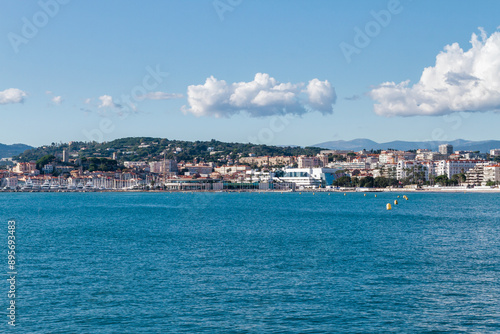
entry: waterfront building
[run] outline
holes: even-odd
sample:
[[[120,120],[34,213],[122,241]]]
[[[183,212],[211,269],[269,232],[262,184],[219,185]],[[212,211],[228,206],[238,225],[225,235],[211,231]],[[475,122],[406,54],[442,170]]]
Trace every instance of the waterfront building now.
[[[324,167],[320,168],[285,168],[285,175],[278,179],[283,182],[294,183],[297,187],[310,188],[316,188],[324,186],[331,185],[336,178],[336,173],[339,169],[331,168],[326,168]]]
[[[484,177],[483,181],[486,182],[491,181],[496,183],[500,183],[500,164],[494,164],[496,165],[492,165],[484,166]]]
[[[485,183],[484,167],[489,164],[487,163],[477,163],[473,168],[469,169],[466,173],[466,181],[467,185],[476,186],[480,186],[485,184],[486,182]]]
[[[437,176],[441,175],[445,175],[449,178],[456,174],[465,173],[470,169],[474,168],[478,163],[482,163],[484,161],[476,160],[443,160],[438,162],[436,170],[436,174]]]
[[[18,178],[16,177],[7,177],[3,179],[2,182],[1,186],[7,188],[14,189],[17,187],[18,183]]]
[[[406,161],[402,160],[397,163],[396,175],[396,179],[401,180],[409,177],[413,177],[415,179],[419,179],[425,181],[429,180],[429,167],[424,163],[416,161]]]

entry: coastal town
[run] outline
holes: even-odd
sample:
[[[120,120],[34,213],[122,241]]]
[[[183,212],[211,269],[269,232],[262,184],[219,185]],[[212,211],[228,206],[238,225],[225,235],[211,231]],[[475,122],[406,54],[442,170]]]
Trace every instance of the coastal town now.
[[[413,190],[458,189],[497,189],[500,182],[500,149],[494,149],[489,152],[469,151],[454,151],[453,145],[442,144],[436,152],[426,149],[406,151],[394,150],[362,151],[338,150],[320,150],[316,155],[276,156],[234,153],[224,156],[210,147],[206,148],[209,156],[217,154],[218,160],[208,161],[202,157],[195,157],[190,161],[167,159],[164,151],[163,158],[126,160],[128,154],[133,156],[134,152],[123,152],[111,149],[111,157],[99,157],[96,153],[90,158],[82,157],[81,151],[85,151],[85,146],[72,151],[71,144],[59,154],[45,156],[35,161],[20,162],[12,158],[4,158],[0,174],[2,191],[51,192],[78,191],[136,191],[140,190],[157,191],[294,191],[302,190],[330,191],[406,189]],[[173,153],[181,153],[184,148],[171,146]],[[148,147],[154,143],[141,142],[140,147]]]

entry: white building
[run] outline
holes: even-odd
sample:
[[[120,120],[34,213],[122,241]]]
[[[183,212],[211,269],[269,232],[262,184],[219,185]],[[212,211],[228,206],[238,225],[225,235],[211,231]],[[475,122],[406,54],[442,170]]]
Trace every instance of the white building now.
[[[490,155],[493,156],[499,156],[500,154],[500,149],[493,149],[491,150],[490,151]]]
[[[143,168],[148,167],[148,163],[145,161],[125,161],[124,164],[125,168]]]
[[[476,160],[443,160],[438,162],[436,170],[436,174],[437,176],[441,175],[445,175],[449,178],[456,174],[465,173],[470,169],[474,168],[478,163],[482,163],[484,161]]]
[[[7,177],[3,179],[2,185],[3,187],[12,189],[16,188],[18,184],[18,180],[17,177]]]
[[[42,167],[42,172],[46,174],[49,174],[53,172],[54,170],[54,165],[50,164],[46,164],[46,165]]]
[[[216,167],[215,170],[217,172],[221,174],[221,175],[232,174],[238,172],[244,172],[251,169],[249,166],[241,165],[235,165],[233,166],[226,166]]]
[[[413,161],[398,161],[396,169],[396,179],[401,180],[413,176],[417,178],[425,180],[429,180],[429,171],[430,169],[427,163],[423,162]]]
[[[486,166],[484,168],[484,182],[486,182],[490,181],[495,182],[495,183],[500,182],[500,164],[494,164],[496,165],[492,165]]]
[[[475,167],[468,170],[466,174],[466,182],[468,185],[479,186],[487,184],[484,180],[484,167],[488,165],[488,163],[481,162],[483,163],[477,163]]]
[[[429,161],[444,160],[448,158],[448,155],[437,152],[433,152],[426,150],[419,150],[418,152],[417,150],[416,160]]]
[[[358,169],[362,170],[369,169],[371,165],[365,162],[332,162],[327,165],[327,167],[337,169]]]
[[[164,159],[166,160],[150,162],[149,164],[150,172],[158,174],[169,173],[177,172],[178,171],[177,162],[174,160],[168,159]]]
[[[19,162],[21,163],[17,163],[16,167],[13,170],[14,172],[19,173],[35,174],[39,171],[36,168],[36,163],[34,162]]]
[[[298,168],[310,168],[319,167],[320,165],[320,159],[317,157],[311,157],[301,156],[297,158],[298,166]]]
[[[335,180],[337,169],[333,168],[285,168],[285,175],[279,178],[282,182],[294,183],[297,187],[310,188],[317,188],[323,186],[331,185],[334,180]]]
[[[443,145],[439,145],[439,153],[443,154],[444,155],[449,155],[453,153],[453,146],[449,144],[441,144]]]

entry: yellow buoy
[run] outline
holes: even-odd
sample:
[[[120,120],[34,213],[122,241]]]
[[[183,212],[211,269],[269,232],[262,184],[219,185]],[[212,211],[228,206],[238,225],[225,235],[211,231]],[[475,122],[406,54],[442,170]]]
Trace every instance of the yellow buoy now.
[[[394,200],[394,204],[397,205],[398,203],[398,201],[396,200]]]
[[[315,195],[314,191],[313,194],[314,195]]]
[[[377,197],[376,193],[375,195],[375,199]]]
[[[399,194],[397,197],[398,198],[400,198]]]
[[[364,195],[366,198],[366,193]]]
[[[344,193],[344,196],[346,196],[346,193]]]
[[[298,194],[301,195],[301,192]]]
[[[332,194],[329,193],[328,195],[330,196]]]
[[[391,204],[389,203],[386,204],[386,209],[389,210],[393,209],[392,208]]]

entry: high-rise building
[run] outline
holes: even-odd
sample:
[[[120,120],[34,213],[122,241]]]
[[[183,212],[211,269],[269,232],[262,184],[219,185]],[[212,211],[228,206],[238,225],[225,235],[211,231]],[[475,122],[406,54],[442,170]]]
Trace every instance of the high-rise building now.
[[[453,153],[453,146],[449,144],[441,144],[443,145],[439,145],[439,153],[444,154],[445,154],[449,155]]]

